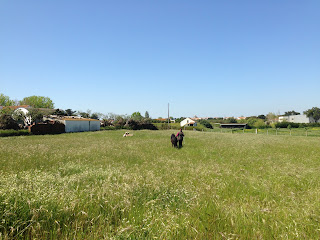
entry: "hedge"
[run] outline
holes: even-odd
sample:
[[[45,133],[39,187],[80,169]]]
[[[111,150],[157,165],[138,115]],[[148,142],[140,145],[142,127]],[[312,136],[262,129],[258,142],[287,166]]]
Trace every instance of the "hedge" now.
[[[20,136],[31,135],[28,130],[0,130],[0,137],[18,136]]]

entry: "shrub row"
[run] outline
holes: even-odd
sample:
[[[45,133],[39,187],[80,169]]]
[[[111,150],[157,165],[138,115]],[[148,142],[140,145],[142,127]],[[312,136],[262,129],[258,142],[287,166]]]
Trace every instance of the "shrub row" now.
[[[277,128],[298,128],[315,127],[320,127],[320,123],[300,123],[284,122],[279,122],[274,124],[274,126]]]
[[[153,130],[158,130],[158,129],[154,124],[150,123],[143,122],[132,120],[134,119],[129,119],[124,126],[119,125],[113,126],[112,125],[110,126],[101,127],[100,129],[103,130],[116,130],[121,129],[138,130],[146,129]]]
[[[126,124],[125,126],[127,129],[136,130],[146,129],[153,130],[158,130],[158,128],[154,125],[152,123],[148,123],[134,120],[133,119],[129,119]]]
[[[29,131],[27,130],[14,130],[10,129],[12,130],[0,130],[0,137],[18,136],[21,136],[30,135]]]

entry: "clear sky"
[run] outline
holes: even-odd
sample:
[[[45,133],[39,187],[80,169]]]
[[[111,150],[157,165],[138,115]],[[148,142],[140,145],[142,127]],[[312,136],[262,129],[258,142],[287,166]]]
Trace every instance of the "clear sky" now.
[[[147,110],[152,118],[167,116],[167,104],[170,103],[170,115],[175,117],[196,115],[201,117],[248,116],[293,110],[301,112],[315,106],[320,107],[320,0],[282,0],[258,1],[254,0],[202,1],[169,0],[153,1],[148,0],[106,1],[57,0],[53,1],[15,0],[2,0],[0,4],[0,92],[14,99],[20,100],[24,97],[35,95],[50,97],[58,108],[107,113],[130,114],[139,110],[143,115]]]

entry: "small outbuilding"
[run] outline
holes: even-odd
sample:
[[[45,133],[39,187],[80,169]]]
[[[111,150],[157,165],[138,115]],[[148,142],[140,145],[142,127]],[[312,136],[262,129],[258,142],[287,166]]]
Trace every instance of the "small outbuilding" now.
[[[81,118],[69,118],[65,117],[60,119],[59,122],[63,123],[65,126],[65,132],[76,132],[95,131],[99,131],[100,129],[100,121],[95,119]]]

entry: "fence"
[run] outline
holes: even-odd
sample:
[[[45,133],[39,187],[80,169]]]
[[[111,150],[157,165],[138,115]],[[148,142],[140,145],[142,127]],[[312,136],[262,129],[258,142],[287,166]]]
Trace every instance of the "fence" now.
[[[262,135],[260,134],[267,135],[275,135],[298,136],[319,137],[320,137],[320,129],[318,128],[304,129],[306,128],[296,128],[290,129],[282,128],[274,129],[276,128],[260,129],[238,129],[218,128],[213,128],[215,129],[206,130],[206,131],[219,133],[240,134],[257,134]]]

